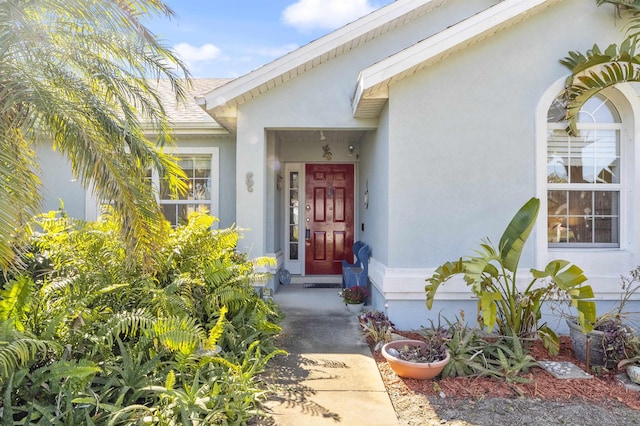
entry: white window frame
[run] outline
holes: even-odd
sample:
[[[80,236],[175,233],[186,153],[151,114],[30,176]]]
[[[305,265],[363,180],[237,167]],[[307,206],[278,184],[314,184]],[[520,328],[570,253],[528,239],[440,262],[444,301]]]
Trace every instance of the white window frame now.
[[[293,274],[304,274],[305,251],[305,239],[303,222],[305,217],[304,202],[305,204],[305,170],[304,163],[286,163],[284,168],[285,190],[284,202],[285,208],[284,221],[283,228],[285,232],[284,237],[285,243],[284,264],[284,268]],[[290,259],[290,245],[289,236],[290,212],[289,205],[290,183],[289,176],[291,172],[298,172],[298,203],[299,207],[298,216],[298,259],[294,260]]]
[[[619,155],[619,166],[620,182],[603,184],[599,183],[551,183],[547,182],[547,194],[550,190],[557,191],[566,191],[570,192],[585,191],[595,193],[599,191],[617,193],[619,198],[618,235],[617,234],[618,242],[598,243],[594,242],[586,243],[558,243],[554,247],[550,241],[550,246],[557,248],[571,247],[576,248],[584,248],[588,249],[601,247],[618,248],[622,238],[620,223],[622,219],[622,206],[624,194],[623,190],[627,177],[624,172],[624,165],[628,160],[624,154],[626,144],[622,142],[625,130],[622,122],[614,122],[612,123],[578,123],[579,130],[587,131],[594,130],[615,131],[617,134],[617,140]],[[556,129],[565,130],[567,122],[559,122],[557,123],[548,123],[547,130]],[[617,111],[617,107],[613,101],[605,96],[605,97]]]
[[[165,153],[177,156],[204,155],[211,155],[211,163],[210,167],[211,173],[210,200],[211,205],[209,214],[219,218],[219,200],[220,184],[219,161],[219,147],[186,147],[168,147],[164,149]],[[195,202],[199,200],[167,200],[167,203],[174,204],[200,204],[205,204]],[[153,169],[152,178],[154,188],[159,189],[159,177],[157,171]],[[159,204],[162,204],[162,201],[159,197],[159,191],[156,191],[156,197]],[[218,228],[218,222],[214,222],[213,228]]]
[[[635,119],[636,115],[640,117],[640,100],[636,91],[629,84],[621,84],[602,93],[614,104],[621,117],[620,142],[620,236],[619,247],[549,247],[547,227],[548,220],[547,189],[547,113],[553,101],[563,89],[567,78],[561,77],[548,89],[540,100],[536,109],[536,194],[541,202],[540,211],[537,222],[535,238],[536,246],[536,267],[543,268],[551,259],[565,259],[575,263],[584,269],[590,278],[600,277],[603,288],[619,288],[619,276],[634,268],[640,261],[640,217],[636,218],[640,202],[640,196],[635,194],[636,188],[640,188],[640,149],[636,148],[639,132],[639,120]]]
[[[210,197],[211,207],[210,214],[219,218],[220,169],[219,162],[219,147],[191,147],[186,146],[182,147],[165,147],[164,152],[169,154],[178,156],[183,155],[211,155],[211,180]],[[96,220],[99,215],[100,209],[100,201],[93,191],[87,190],[85,194],[85,220],[91,221]],[[157,171],[153,169],[152,176],[152,183],[157,190],[159,187],[159,177]],[[158,191],[156,191],[156,198],[159,204],[160,202]],[[213,228],[218,228],[218,222],[214,222]]]

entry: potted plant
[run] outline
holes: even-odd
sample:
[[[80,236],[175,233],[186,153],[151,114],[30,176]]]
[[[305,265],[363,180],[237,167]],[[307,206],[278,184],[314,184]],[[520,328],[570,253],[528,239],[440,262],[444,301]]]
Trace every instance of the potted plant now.
[[[432,333],[424,340],[398,340],[386,343],[382,348],[382,354],[394,372],[400,377],[423,380],[428,379],[432,379],[440,374],[450,360],[450,355],[446,344],[448,337],[446,330],[442,329],[437,333]]]
[[[620,360],[628,358],[628,344],[629,340],[633,335],[633,330],[618,317],[605,315],[597,319],[593,326],[593,330],[585,334],[577,324],[575,318],[571,317],[566,320],[569,330],[572,343],[572,347],[575,355],[578,360],[590,366],[601,366],[607,368],[615,367]]]
[[[640,353],[632,348],[632,342],[635,337],[635,333],[632,327],[627,324],[625,320],[631,313],[626,310],[626,306],[632,295],[640,289],[640,266],[631,271],[629,277],[621,276],[622,283],[621,288],[623,292],[617,304],[607,313],[598,317],[592,325],[593,330],[586,334],[577,324],[575,317],[568,317],[566,321],[569,328],[573,349],[577,359],[589,365],[600,366],[607,368],[614,368],[620,361],[629,359],[635,353]],[[589,355],[587,358],[587,344],[589,348]]]
[[[339,295],[343,300],[350,311],[355,313],[359,313],[362,309],[366,300],[369,295],[367,289],[362,286],[357,285],[349,288],[346,288],[340,291]]]

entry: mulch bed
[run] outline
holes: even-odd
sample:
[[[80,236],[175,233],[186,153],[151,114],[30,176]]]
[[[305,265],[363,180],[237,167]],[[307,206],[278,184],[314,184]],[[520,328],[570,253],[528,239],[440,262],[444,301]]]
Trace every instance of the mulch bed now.
[[[595,373],[593,379],[558,379],[540,368],[533,368],[525,377],[531,380],[530,383],[510,383],[492,378],[474,377],[461,377],[440,379],[436,381],[424,381],[401,378],[394,374],[379,351],[373,354],[387,388],[399,393],[413,393],[436,397],[442,391],[448,398],[461,399],[504,398],[520,398],[539,399],[551,401],[577,401],[594,402],[601,405],[621,403],[633,409],[640,410],[640,393],[628,390],[615,380],[616,371]],[[570,361],[584,370],[586,366],[575,358],[569,336],[561,336],[560,353],[553,358],[538,342],[530,350],[531,355],[537,360]],[[420,334],[401,332],[400,334],[411,339],[421,339]]]

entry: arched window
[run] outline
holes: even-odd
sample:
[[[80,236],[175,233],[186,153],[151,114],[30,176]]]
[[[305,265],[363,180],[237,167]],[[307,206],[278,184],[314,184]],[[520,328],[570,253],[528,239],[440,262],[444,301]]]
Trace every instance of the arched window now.
[[[601,95],[596,95],[585,104],[578,117],[578,135],[570,136],[566,131],[567,124],[564,120],[564,109],[560,98],[555,99],[548,111],[547,124],[547,204],[548,208],[547,239],[549,247],[620,247],[620,216],[621,188],[624,183],[621,172],[621,134],[622,125],[619,112],[609,99]]]

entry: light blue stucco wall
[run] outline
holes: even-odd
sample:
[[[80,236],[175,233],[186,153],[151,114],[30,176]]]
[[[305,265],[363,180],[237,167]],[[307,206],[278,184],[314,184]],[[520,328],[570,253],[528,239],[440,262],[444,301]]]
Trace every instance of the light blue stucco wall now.
[[[243,182],[247,173],[253,173],[255,184],[254,190],[250,192],[241,186],[237,186],[237,222],[239,226],[250,228],[250,232],[242,242],[242,249],[257,255],[270,251],[274,244],[270,233],[275,229],[273,220],[281,220],[274,216],[267,217],[271,204],[272,196],[269,192],[272,171],[267,167],[269,160],[266,148],[268,131],[274,129],[375,129],[378,125],[378,119],[358,119],[353,117],[351,101],[359,71],[425,38],[446,28],[452,22],[457,22],[499,1],[495,0],[466,0],[453,2],[449,7],[438,8],[436,13],[423,16],[323,64],[301,74],[238,106],[237,155],[238,168],[235,175],[238,182]],[[283,148],[281,161],[286,161],[294,156]],[[313,151],[309,151],[293,160],[302,162]]]
[[[236,182],[235,178],[236,168],[236,145],[234,139],[228,137],[226,138],[218,138],[213,141],[213,146],[219,147],[220,161],[220,171],[219,175],[220,181],[219,205],[220,211],[220,226],[224,228],[228,227],[235,223],[236,215]]]
[[[377,131],[367,134],[362,143],[360,154],[361,162],[359,191],[361,195],[368,191],[368,207],[364,207],[364,199],[359,206],[359,227],[361,234],[361,239],[371,246],[374,257],[384,264],[389,262],[389,232],[390,226],[389,213],[390,207],[388,154],[389,150],[389,128],[388,124],[389,118],[388,108],[386,105],[381,112]]]
[[[36,149],[37,160],[41,170],[40,174],[42,199],[41,211],[45,212],[53,210],[58,210],[62,201],[65,211],[72,217],[85,218],[85,190],[72,174],[70,165],[66,158],[62,156],[59,152],[52,150],[51,145],[39,144]]]
[[[86,219],[86,205],[85,207],[86,192],[82,185],[76,181],[72,175],[69,163],[59,152],[54,152],[49,145],[40,145],[37,149],[38,162],[42,170],[41,174],[43,201],[41,211],[57,210],[60,206],[59,200],[64,201],[65,211],[72,217]],[[177,147],[219,147],[219,177],[220,181],[219,204],[219,211],[220,227],[228,227],[235,223],[236,212],[235,187],[235,159],[236,155],[235,140],[230,137],[177,137]]]
[[[389,150],[390,246],[394,248],[390,255],[389,267],[430,267],[469,252],[485,235],[497,241],[509,220],[521,205],[536,193],[534,124],[536,105],[550,85],[568,72],[557,62],[573,49],[589,49],[596,40],[604,45],[621,37],[611,12],[595,6],[595,2],[566,0],[548,8],[540,13],[467,48],[390,87],[390,146]],[[523,262],[532,266],[532,248],[530,244]]]
[[[417,276],[422,270],[426,274],[445,261],[471,254],[483,237],[489,237],[497,243],[506,225],[523,203],[537,194],[535,117],[537,104],[550,86],[567,74],[567,70],[557,62],[572,50],[587,50],[597,41],[602,47],[621,39],[620,24],[610,8],[597,8],[594,1],[564,0],[521,22],[467,48],[390,87],[389,106],[389,258],[384,266],[393,270],[414,271],[410,291],[398,280],[386,287],[386,310],[392,319],[403,328],[414,328],[424,324],[427,318],[437,318],[438,311],[452,319],[463,307],[469,319],[475,319],[475,303],[462,294],[457,301],[448,297],[436,301],[430,313],[424,307],[424,277]],[[520,264],[524,271],[537,265],[535,239],[531,236]],[[608,272],[613,280],[630,269]]]

